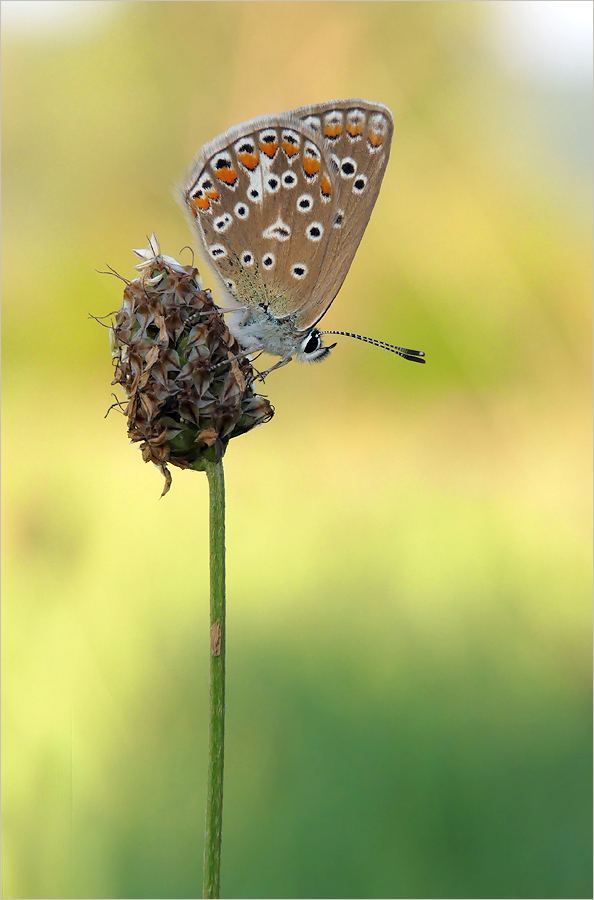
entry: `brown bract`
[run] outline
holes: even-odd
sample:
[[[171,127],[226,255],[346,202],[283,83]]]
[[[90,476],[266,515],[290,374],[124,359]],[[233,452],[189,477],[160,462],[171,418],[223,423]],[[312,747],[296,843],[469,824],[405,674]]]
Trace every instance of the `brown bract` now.
[[[143,459],[154,463],[165,476],[164,495],[169,489],[172,480],[167,464],[200,469],[204,460],[220,461],[230,440],[269,420],[274,412],[268,400],[253,391],[254,370],[229,331],[209,292],[201,289],[198,271],[191,266],[183,267],[170,258],[157,255],[145,260],[140,277],[125,286],[122,306],[112,327],[112,340],[115,369],[113,384],[121,384],[127,396],[128,435],[133,442],[140,442]]]

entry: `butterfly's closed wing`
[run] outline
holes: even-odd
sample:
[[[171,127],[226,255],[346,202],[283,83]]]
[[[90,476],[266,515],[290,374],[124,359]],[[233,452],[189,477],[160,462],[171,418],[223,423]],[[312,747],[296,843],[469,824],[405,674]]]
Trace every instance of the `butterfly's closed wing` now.
[[[312,129],[290,113],[274,117],[261,117],[234,127],[203,148],[196,160],[187,186],[183,190],[183,200],[193,217],[206,254],[226,288],[242,306],[265,305],[279,319],[300,308],[319,282],[329,233],[332,227],[336,179]]]

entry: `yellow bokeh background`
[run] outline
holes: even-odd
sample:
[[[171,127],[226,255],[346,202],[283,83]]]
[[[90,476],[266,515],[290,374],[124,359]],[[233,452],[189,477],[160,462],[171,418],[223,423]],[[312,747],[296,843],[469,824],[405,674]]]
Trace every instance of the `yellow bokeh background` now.
[[[591,82],[551,61],[529,71],[530,52],[513,57],[513,25],[501,2],[412,2],[165,2],[3,3],[2,65],[3,161],[3,897],[195,897],[200,895],[206,753],[208,641],[207,488],[203,474],[175,469],[172,491],[161,501],[162,477],[127,440],[123,417],[110,413],[112,370],[106,331],[87,315],[103,315],[120,306],[122,282],[100,273],[108,264],[129,279],[136,261],[131,253],[155,229],[163,251],[188,263],[190,235],[170,190],[201,144],[238,121],[336,97],[363,97],[390,105],[396,124],[392,154],[379,198],[349,275],[323,324],[426,350],[424,368],[345,338],[319,367],[290,364],[267,379],[266,392],[277,411],[271,423],[231,443],[227,454],[228,654],[227,747],[222,896],[232,897],[585,897],[590,887],[591,305]]]

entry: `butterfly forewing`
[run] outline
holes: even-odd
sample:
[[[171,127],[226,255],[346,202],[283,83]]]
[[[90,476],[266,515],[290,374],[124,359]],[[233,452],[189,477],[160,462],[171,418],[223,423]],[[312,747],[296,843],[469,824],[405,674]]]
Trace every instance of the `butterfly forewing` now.
[[[388,161],[393,133],[393,119],[390,111],[386,106],[361,100],[334,101],[294,111],[310,126],[315,129],[335,177],[336,193],[333,204],[333,220],[325,251],[324,261],[319,278],[311,294],[307,297],[296,317],[296,326],[301,329],[309,328],[322,317],[334,299],[346,276],[374,207]]]
[[[262,227],[252,235],[253,243],[258,250],[267,283],[270,309],[278,319],[291,314],[302,305],[303,297],[309,296],[319,279],[324,256],[325,242],[322,237],[329,232],[332,217],[331,198],[332,188],[329,168],[309,129],[297,120],[290,118],[283,123],[260,131],[261,161],[264,192]]]

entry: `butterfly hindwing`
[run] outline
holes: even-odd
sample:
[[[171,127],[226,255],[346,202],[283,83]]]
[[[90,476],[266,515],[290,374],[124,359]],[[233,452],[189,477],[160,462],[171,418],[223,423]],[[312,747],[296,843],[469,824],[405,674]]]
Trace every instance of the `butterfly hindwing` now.
[[[335,178],[311,128],[290,114],[260,118],[235,127],[204,147],[196,161],[187,187],[183,188],[183,200],[192,215],[207,258],[233,297],[243,305],[265,304],[279,318],[297,310],[320,279],[322,263],[333,216],[332,195]]]

